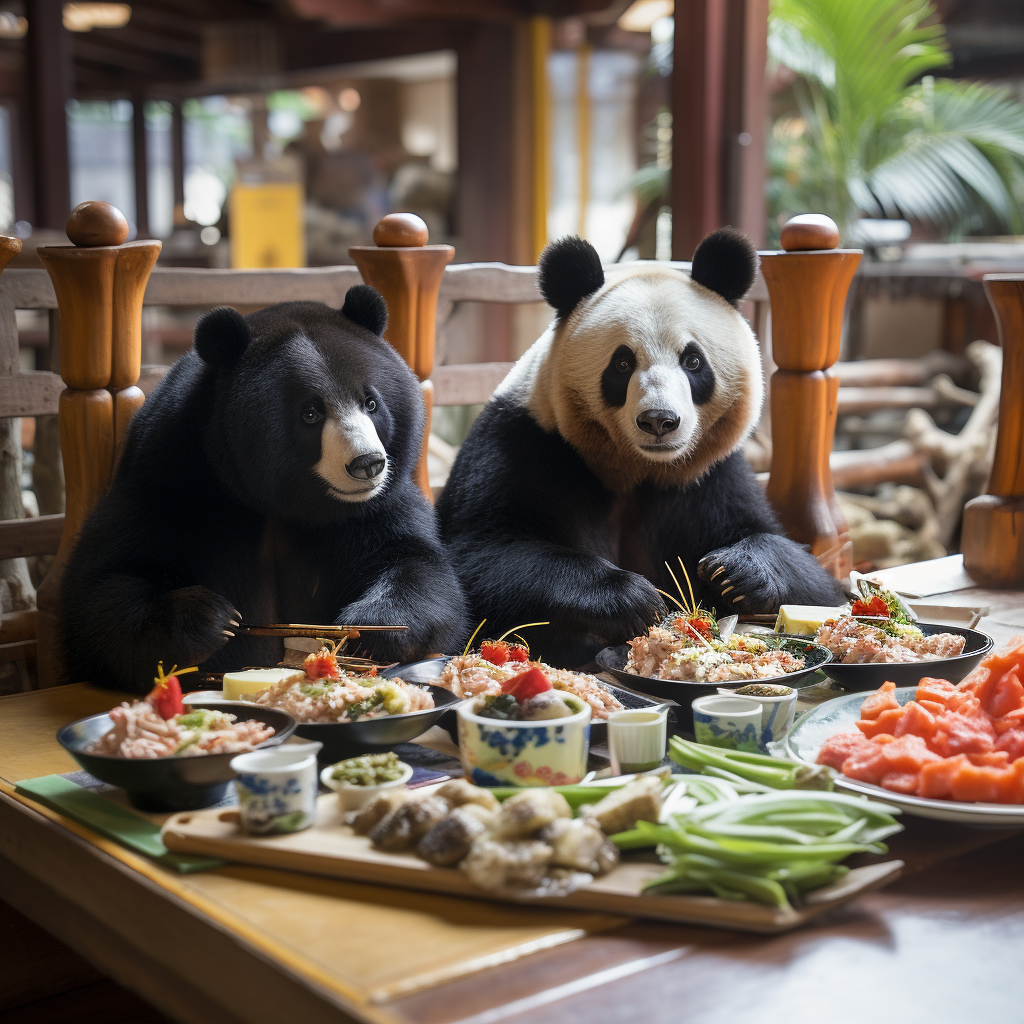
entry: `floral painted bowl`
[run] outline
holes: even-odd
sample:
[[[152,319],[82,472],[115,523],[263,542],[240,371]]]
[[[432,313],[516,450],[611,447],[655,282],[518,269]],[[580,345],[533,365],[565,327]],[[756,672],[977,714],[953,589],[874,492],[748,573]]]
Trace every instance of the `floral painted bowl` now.
[[[562,693],[561,698],[575,713],[568,717],[534,721],[512,721],[481,717],[476,712],[483,704],[483,697],[464,702],[457,707],[460,756],[466,778],[481,786],[522,786],[567,785],[579,782],[587,771],[591,714],[590,706],[574,696]]]

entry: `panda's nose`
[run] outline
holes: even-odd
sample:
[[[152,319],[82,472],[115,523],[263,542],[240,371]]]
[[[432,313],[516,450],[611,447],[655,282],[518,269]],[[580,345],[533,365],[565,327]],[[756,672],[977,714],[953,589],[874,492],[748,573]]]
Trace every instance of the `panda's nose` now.
[[[385,456],[380,453],[363,454],[346,465],[346,471],[350,477],[360,480],[371,480],[377,477],[383,472],[386,462]]]
[[[640,413],[636,418],[637,426],[643,431],[659,439],[677,429],[680,423],[680,417],[670,410],[653,409]]]

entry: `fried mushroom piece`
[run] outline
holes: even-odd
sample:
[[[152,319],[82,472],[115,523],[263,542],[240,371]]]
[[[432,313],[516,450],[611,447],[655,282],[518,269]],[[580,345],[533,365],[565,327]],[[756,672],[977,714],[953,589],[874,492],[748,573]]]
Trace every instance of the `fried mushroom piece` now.
[[[534,788],[525,790],[509,798],[502,804],[498,819],[497,832],[502,839],[523,839],[559,818],[572,818],[572,810],[564,796],[553,789]]]
[[[495,811],[499,810],[500,804],[494,795],[488,790],[472,784],[464,779],[456,779],[446,783],[437,790],[437,795],[446,800],[453,807],[459,807],[469,804],[477,805],[488,810]]]
[[[377,823],[369,832],[369,837],[374,846],[387,851],[401,851],[412,847],[450,811],[447,802],[435,796],[427,796],[420,799],[406,800]]]
[[[659,776],[644,776],[609,794],[593,805],[584,805],[581,812],[586,819],[595,822],[605,834],[611,835],[632,829],[638,820],[657,822],[662,806],[663,779]]]
[[[487,837],[481,837],[475,841],[460,866],[473,883],[484,889],[493,890],[512,889],[535,889],[542,884],[552,853],[552,848],[545,843],[534,840],[502,841]]]
[[[582,819],[568,819],[559,818],[543,828],[536,836],[539,840],[550,845],[553,850],[551,865],[570,868],[597,875],[604,874],[618,863],[618,850],[595,824]]]
[[[454,809],[431,828],[420,840],[416,848],[417,855],[435,866],[447,867],[454,866],[466,856],[475,840],[488,830],[478,811],[484,810],[472,804]]]
[[[357,835],[366,835],[386,816],[411,797],[411,791],[403,786],[384,790],[361,808],[346,819]]]

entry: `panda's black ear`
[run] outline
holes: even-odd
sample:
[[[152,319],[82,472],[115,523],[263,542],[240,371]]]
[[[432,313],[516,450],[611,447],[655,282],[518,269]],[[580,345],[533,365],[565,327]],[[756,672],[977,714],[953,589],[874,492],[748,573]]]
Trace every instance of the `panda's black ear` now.
[[[759,264],[757,253],[750,238],[730,226],[715,231],[705,237],[698,246],[692,260],[691,279],[718,294],[735,306],[747,292],[753,283]]]
[[[379,336],[382,335],[387,325],[387,309],[384,299],[376,289],[364,284],[352,286],[347,292],[341,312],[347,319]]]
[[[539,259],[538,274],[539,289],[546,300],[557,312],[559,319],[565,319],[583,298],[595,292],[606,283],[603,269],[599,254],[590,243],[578,236],[568,236],[546,246]]]
[[[204,314],[198,320],[194,335],[194,347],[204,362],[217,367],[226,367],[237,361],[242,355],[252,340],[248,326],[242,315],[231,307],[218,307]]]

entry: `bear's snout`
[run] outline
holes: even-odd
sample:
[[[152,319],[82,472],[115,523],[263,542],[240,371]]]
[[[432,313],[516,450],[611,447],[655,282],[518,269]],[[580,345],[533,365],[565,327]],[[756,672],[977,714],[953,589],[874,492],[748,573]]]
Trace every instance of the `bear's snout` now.
[[[345,466],[346,471],[351,478],[359,480],[372,480],[379,476],[385,470],[386,458],[383,453],[370,453],[359,456]]]
[[[640,413],[636,418],[636,423],[640,430],[653,436],[659,440],[666,435],[673,432],[679,427],[680,421],[679,415],[672,411],[661,409],[652,409]]]

